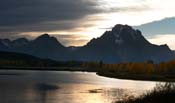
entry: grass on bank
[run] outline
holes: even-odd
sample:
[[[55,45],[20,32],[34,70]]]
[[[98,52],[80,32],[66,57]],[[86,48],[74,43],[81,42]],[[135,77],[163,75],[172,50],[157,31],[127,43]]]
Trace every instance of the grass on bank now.
[[[175,103],[175,84],[173,83],[167,83],[163,84],[157,84],[155,88],[151,91],[146,93],[147,94],[140,95],[142,96],[135,98],[131,98],[126,100],[115,102],[118,103]]]

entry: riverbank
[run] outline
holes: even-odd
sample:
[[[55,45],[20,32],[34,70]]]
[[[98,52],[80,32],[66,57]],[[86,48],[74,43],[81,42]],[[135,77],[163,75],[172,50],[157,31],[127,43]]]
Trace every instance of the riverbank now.
[[[73,71],[88,72],[97,72],[95,71],[87,68],[81,67],[17,67],[3,66],[5,67],[0,67],[0,70],[30,70],[45,71]]]
[[[115,102],[118,103],[174,103],[175,101],[175,84],[173,83],[167,83],[163,84],[160,84],[156,86],[153,90],[142,95],[136,98],[131,98],[121,101]]]
[[[125,73],[118,73],[104,72],[106,73],[102,72],[97,72],[97,75],[107,77],[119,79],[135,80],[149,81],[153,81],[168,82],[175,82],[175,75],[154,75],[156,74],[153,75],[149,74],[151,75],[147,74],[149,75],[143,74],[139,74]]]

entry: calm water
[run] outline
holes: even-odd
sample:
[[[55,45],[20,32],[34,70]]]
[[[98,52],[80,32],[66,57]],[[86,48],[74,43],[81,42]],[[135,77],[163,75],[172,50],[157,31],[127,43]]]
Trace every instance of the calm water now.
[[[152,89],[156,84],[155,82],[135,81],[127,80],[115,79],[98,76],[94,73],[78,72],[72,72],[50,71],[0,71],[0,103],[112,103],[115,101],[132,96],[137,96],[147,91]],[[43,87],[44,84],[47,87]],[[54,87],[58,87],[57,89]]]

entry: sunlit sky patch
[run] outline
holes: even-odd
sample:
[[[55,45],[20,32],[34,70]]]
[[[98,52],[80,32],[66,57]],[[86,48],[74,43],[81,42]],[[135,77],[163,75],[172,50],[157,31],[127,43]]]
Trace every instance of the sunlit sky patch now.
[[[169,49],[175,50],[175,41],[174,43],[175,39],[175,35],[173,34],[168,34],[166,35],[157,35],[151,38],[148,38],[149,41],[154,44],[158,44],[161,45],[166,44],[171,48]]]
[[[103,32],[108,30],[104,28],[110,28],[117,24],[126,24],[134,26],[140,25],[151,22],[163,19],[169,17],[175,17],[175,0],[115,0],[76,0],[76,2],[73,0],[32,0],[28,1],[8,0],[2,0],[0,6],[0,34],[1,38],[9,38],[13,39],[22,36],[29,38],[33,38],[44,33],[48,33],[57,37],[64,45],[68,46],[73,45],[78,46],[86,44],[89,40],[95,37],[98,37],[103,34]],[[174,43],[171,37],[174,37],[175,32],[170,34],[166,33],[155,34],[150,32],[149,40],[157,44],[167,43],[173,50],[175,47],[171,44]],[[142,34],[146,36],[146,34]],[[69,36],[62,36],[67,35]]]

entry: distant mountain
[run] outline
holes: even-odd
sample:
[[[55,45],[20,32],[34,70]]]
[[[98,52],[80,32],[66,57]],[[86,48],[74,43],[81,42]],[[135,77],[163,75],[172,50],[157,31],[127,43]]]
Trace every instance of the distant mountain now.
[[[152,60],[157,62],[166,61],[174,58],[174,54],[169,48],[167,45],[163,45],[159,46],[152,44],[145,39],[142,34],[141,31],[133,29],[133,28],[127,25],[121,25],[119,24],[114,27],[113,27],[111,31],[106,31],[101,37],[92,39],[92,40],[88,42],[85,46],[79,47],[65,47],[54,37],[50,36],[47,34],[42,35],[33,40],[30,41],[24,38],[18,39],[13,41],[7,40],[0,40],[0,50],[4,50],[9,51],[24,53],[36,56],[42,58],[47,58],[55,60],[67,61],[71,60],[82,61],[103,61],[108,63],[123,62],[139,62],[141,61]]]
[[[0,49],[1,51],[5,51],[9,49],[8,48],[3,42],[0,42]]]
[[[158,34],[175,34],[175,28],[174,30],[175,24],[175,17],[170,17],[172,18],[166,18],[161,20],[155,21],[148,23],[133,27],[140,30],[144,33],[143,34],[148,36]]]
[[[25,45],[29,44],[30,41],[25,38],[21,38],[17,39],[11,42],[10,45],[13,47],[21,47]]]
[[[29,54],[35,56],[42,58],[52,59],[57,60],[62,60],[66,59],[67,53],[68,52],[66,47],[59,43],[55,37],[52,37],[47,34],[44,34],[40,36],[33,40],[28,40],[24,38],[21,38],[11,41],[7,39],[1,39],[0,42],[0,49],[1,51],[5,51],[16,52]]]
[[[103,60],[101,61],[108,62],[136,62],[140,61],[153,60],[158,62],[162,61],[166,61],[172,59],[173,55],[172,51],[171,51],[167,45],[162,45],[160,46],[154,45],[150,43],[144,38],[139,30],[135,30],[131,27],[127,25],[120,25],[120,24],[111,29],[113,30],[112,31],[108,31],[103,34],[100,38],[94,39],[93,39],[83,47],[76,51],[77,53],[77,57],[79,60],[92,61],[90,60],[96,61]]]
[[[59,43],[55,37],[52,37],[47,34],[44,34],[29,42],[28,44],[18,48],[14,48],[16,49],[15,51],[21,52],[33,55],[39,57],[43,58],[47,58],[57,60],[62,60],[66,59],[67,49],[67,48],[63,46],[63,45]]]
[[[20,38],[12,41],[8,39],[0,39],[0,50],[3,51],[13,51],[13,48],[22,47],[25,45],[27,45],[29,42],[30,41],[24,38]]]

